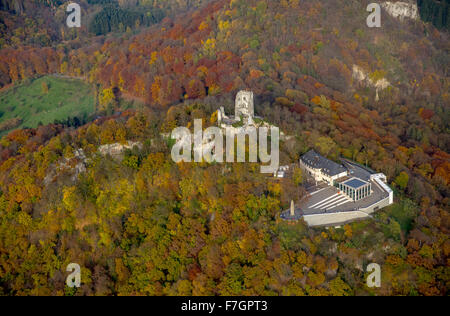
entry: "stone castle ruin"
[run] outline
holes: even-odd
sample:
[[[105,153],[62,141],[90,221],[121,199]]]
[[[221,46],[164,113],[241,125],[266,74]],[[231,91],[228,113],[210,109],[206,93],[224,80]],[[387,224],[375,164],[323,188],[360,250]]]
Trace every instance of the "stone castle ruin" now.
[[[245,126],[254,124],[253,118],[255,118],[254,109],[254,95],[252,91],[247,91],[243,90],[238,92],[236,96],[235,103],[235,113],[234,117],[226,115],[223,106],[218,111],[218,121],[219,125],[223,125],[223,127],[232,125],[236,123],[241,123]]]
[[[218,126],[228,132],[235,133],[242,131],[247,132],[253,128],[265,127],[268,128],[275,127],[267,122],[262,118],[256,115],[255,116],[254,99],[254,92],[246,90],[242,90],[237,93],[235,101],[235,115],[226,116],[224,107],[220,107],[217,112],[217,120]],[[281,130],[280,135],[281,139],[290,139],[290,136],[286,136]]]
[[[252,120],[254,116],[254,96],[253,92],[249,91],[241,91],[237,94],[235,102],[235,120],[240,122],[241,118],[241,116],[244,120]]]

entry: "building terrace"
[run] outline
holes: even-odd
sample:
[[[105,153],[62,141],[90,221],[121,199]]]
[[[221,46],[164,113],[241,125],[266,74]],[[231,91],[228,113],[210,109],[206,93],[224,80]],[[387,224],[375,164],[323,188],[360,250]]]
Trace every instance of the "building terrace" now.
[[[303,219],[307,222],[309,226],[333,226],[340,225],[344,222],[370,217],[370,214],[380,209],[393,203],[393,193],[386,183],[386,176],[379,173],[377,174],[370,172],[370,170],[348,160],[343,159],[341,164],[331,161],[312,150],[301,157],[300,162],[300,166],[304,171],[306,177],[313,178],[316,183],[314,189],[310,191],[308,195],[299,202],[295,208],[295,212],[284,211],[280,217],[285,220],[296,220]]]

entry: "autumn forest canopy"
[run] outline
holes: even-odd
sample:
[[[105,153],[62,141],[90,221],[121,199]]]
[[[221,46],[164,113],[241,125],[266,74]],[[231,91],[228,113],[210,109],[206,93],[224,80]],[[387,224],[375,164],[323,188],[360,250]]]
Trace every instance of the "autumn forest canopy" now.
[[[0,0],[0,224],[0,295],[447,295],[449,286],[450,127],[448,1],[418,0],[419,19],[399,19],[382,10],[382,28],[367,28],[367,1],[269,0],[82,0],[82,27],[70,29],[65,25],[67,0]],[[297,163],[301,155],[313,148],[333,161],[343,157],[385,174],[395,193],[395,204],[374,214],[374,218],[334,228],[310,228],[303,222],[292,224],[279,220],[279,212],[306,195],[303,173],[296,169],[293,176],[280,180],[259,173],[259,164],[236,164],[174,163],[170,157],[172,143],[164,135],[177,126],[192,126],[194,119],[203,119],[203,126],[216,125],[219,106],[232,114],[237,91],[247,88],[255,93],[255,112],[290,137],[280,143],[281,164]],[[367,288],[365,267],[373,261],[383,266],[382,288]],[[73,261],[82,267],[82,287],[75,289],[65,286],[66,266]],[[138,144],[117,155],[103,150],[110,145],[125,146],[131,142]]]

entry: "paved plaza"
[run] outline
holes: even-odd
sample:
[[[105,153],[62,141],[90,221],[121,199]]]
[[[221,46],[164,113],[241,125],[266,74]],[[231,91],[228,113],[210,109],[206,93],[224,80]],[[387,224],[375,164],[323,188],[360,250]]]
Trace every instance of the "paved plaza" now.
[[[324,181],[317,181],[309,175],[305,173],[307,195],[295,205],[294,214],[289,210],[282,212],[280,217],[285,220],[299,220],[303,218],[312,226],[318,226],[336,223],[342,223],[354,219],[366,218],[371,213],[379,208],[380,202],[389,199],[389,193],[381,187],[378,182],[370,178],[374,171],[347,160],[342,160],[343,165],[348,171],[347,176],[341,178],[336,181],[336,186],[332,186]],[[350,197],[355,195],[348,195],[337,187],[345,188],[343,186],[358,188],[363,186],[370,189],[368,197],[364,194],[357,197],[361,198],[355,201]]]

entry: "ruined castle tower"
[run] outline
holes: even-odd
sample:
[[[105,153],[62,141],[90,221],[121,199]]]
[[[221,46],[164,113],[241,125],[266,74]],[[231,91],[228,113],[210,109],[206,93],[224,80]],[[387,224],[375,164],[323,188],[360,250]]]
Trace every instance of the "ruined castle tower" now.
[[[238,121],[240,120],[241,116],[244,117],[244,120],[248,120],[248,119],[252,120],[254,116],[254,97],[253,92],[249,91],[241,91],[237,94],[235,104],[235,120]]]

